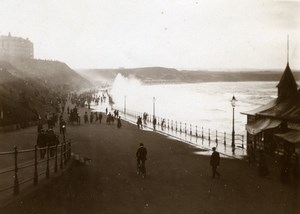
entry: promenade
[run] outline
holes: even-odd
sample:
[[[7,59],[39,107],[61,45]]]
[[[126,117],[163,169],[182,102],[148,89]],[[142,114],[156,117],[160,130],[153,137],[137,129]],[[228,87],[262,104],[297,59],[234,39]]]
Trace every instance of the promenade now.
[[[75,125],[67,127],[67,138],[72,139],[72,152],[91,159],[90,164],[78,166],[74,164],[60,176],[53,178],[47,183],[39,185],[38,188],[32,186],[30,191],[21,192],[19,196],[11,203],[1,208],[1,214],[8,213],[54,213],[58,214],[91,213],[226,213],[230,214],[237,213],[265,213],[279,214],[286,213],[300,213],[299,199],[299,189],[296,183],[284,185],[280,183],[279,175],[276,170],[271,170],[271,174],[266,177],[259,177],[257,167],[251,166],[245,161],[234,159],[222,158],[219,170],[222,175],[220,179],[212,179],[208,156],[196,154],[200,149],[156,133],[151,131],[140,130],[134,125],[122,120],[122,129],[117,129],[116,122],[111,125],[105,124],[105,116],[101,123]],[[135,153],[140,143],[144,143],[148,151],[148,159],[146,163],[147,171],[147,178],[145,179],[136,174],[136,162]],[[18,136],[18,132],[11,132],[1,136],[1,140],[9,139]]]

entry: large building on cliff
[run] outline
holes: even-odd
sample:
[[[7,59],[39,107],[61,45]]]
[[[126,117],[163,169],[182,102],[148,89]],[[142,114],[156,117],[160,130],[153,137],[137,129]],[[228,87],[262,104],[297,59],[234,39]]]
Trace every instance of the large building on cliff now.
[[[26,39],[18,37],[13,37],[9,32],[8,36],[0,36],[0,57],[4,57],[21,58],[33,59],[34,57],[34,51],[33,44],[28,38]]]

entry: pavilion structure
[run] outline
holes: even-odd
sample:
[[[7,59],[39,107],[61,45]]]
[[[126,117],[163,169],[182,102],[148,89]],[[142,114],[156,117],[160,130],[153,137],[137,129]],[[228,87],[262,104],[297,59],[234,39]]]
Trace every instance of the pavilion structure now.
[[[246,126],[247,134],[247,148],[252,151],[262,150],[269,154],[286,155],[290,155],[295,152],[300,154],[300,89],[299,89],[289,65],[289,60],[287,60],[287,64],[282,76],[277,86],[278,91],[277,98],[262,106],[250,111],[241,113],[247,115],[247,122]]]

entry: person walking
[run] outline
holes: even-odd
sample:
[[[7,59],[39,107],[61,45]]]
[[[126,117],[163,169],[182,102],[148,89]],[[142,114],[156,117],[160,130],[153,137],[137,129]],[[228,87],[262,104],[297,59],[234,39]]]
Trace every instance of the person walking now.
[[[259,175],[261,176],[265,176],[269,174],[269,168],[268,170],[266,155],[265,155],[263,150],[261,150],[259,154]],[[287,160],[288,162],[288,159]],[[288,170],[287,171],[288,173]]]
[[[47,141],[46,134],[42,128],[38,134],[37,143],[38,148],[39,146],[40,154],[40,158],[43,159],[45,158],[46,151]]]
[[[66,131],[66,121],[65,123],[64,119],[61,119],[59,124],[60,128],[60,134],[63,134],[64,135]]]
[[[139,115],[137,122],[138,129],[142,129],[142,120],[140,116]]]
[[[99,114],[99,120],[100,124],[101,124],[103,116],[101,112]]]
[[[117,127],[120,128],[121,128],[122,124],[121,123],[121,118],[120,115],[117,121]]]
[[[210,158],[210,164],[212,167],[212,178],[216,178],[215,177],[216,174],[219,179],[220,177],[221,176],[219,172],[217,172],[217,167],[219,166],[220,162],[220,156],[218,152],[217,152],[215,147],[213,147],[212,150],[213,152]]]
[[[84,122],[87,123],[88,123],[88,116],[87,112],[85,112],[84,117]]]
[[[156,130],[156,124],[157,122],[156,117],[153,117],[153,130]]]
[[[146,173],[145,162],[147,159],[147,150],[144,146],[143,143],[140,143],[140,147],[138,149],[136,153],[137,163],[137,174],[139,174],[141,172],[144,178],[146,177]]]
[[[291,156],[291,168],[292,174],[294,178],[294,180],[298,180],[299,178],[299,157],[297,153],[295,151]]]

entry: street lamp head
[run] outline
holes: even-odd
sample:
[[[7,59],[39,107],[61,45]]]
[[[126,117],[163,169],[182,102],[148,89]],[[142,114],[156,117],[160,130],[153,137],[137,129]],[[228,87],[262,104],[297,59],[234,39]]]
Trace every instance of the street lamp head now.
[[[236,100],[235,96],[233,96],[231,102],[232,107],[234,108],[236,105],[237,100]]]

